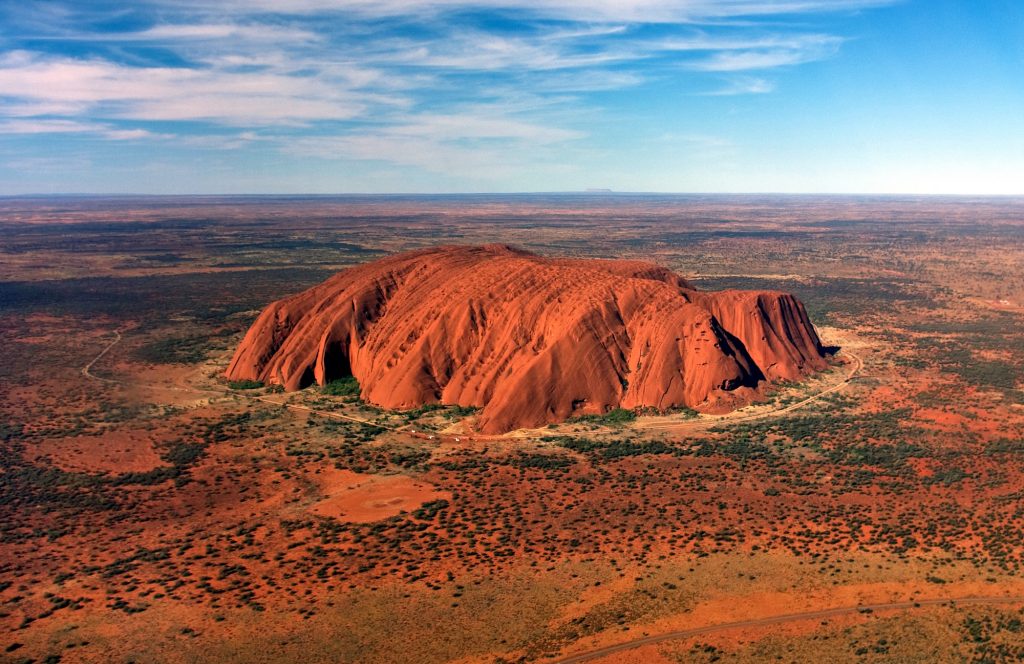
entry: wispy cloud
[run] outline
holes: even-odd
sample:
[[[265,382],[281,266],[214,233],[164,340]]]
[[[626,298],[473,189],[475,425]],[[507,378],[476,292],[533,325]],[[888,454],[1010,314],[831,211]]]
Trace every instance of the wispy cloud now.
[[[206,68],[128,66],[100,59],[82,60],[21,51],[0,55],[0,96],[14,99],[21,116],[34,105],[45,111],[59,105],[102,117],[152,121],[167,120],[206,120],[238,124],[253,124],[347,119],[362,114],[370,104],[391,103],[401,106],[404,102],[401,98],[360,91],[343,76],[290,75],[266,71],[234,71]]]
[[[94,166],[94,162],[88,158],[80,155],[71,157],[66,156],[58,157],[52,157],[24,156],[7,159],[0,158],[0,167],[14,171],[34,173],[58,173],[65,172],[69,168],[80,170],[85,170]]]
[[[765,94],[773,92],[776,88],[776,84],[772,81],[764,78],[745,76],[741,76],[727,80],[725,85],[716,89],[699,93],[701,96],[728,96],[758,94]]]
[[[128,41],[158,41],[177,42],[183,40],[202,41],[227,39],[274,43],[312,41],[319,39],[318,33],[308,30],[282,26],[254,24],[249,25],[233,23],[208,23],[204,24],[171,24],[159,25],[141,31],[121,33],[113,36],[113,40]],[[112,37],[103,35],[104,41]]]
[[[19,119],[0,122],[0,134],[30,134],[53,133],[79,133],[96,131],[102,126],[98,125],[71,120],[55,119]]]
[[[564,156],[567,145],[584,137],[584,133],[508,117],[495,108],[478,107],[449,115],[425,114],[410,116],[385,127],[368,127],[350,135],[319,137],[277,137],[280,148],[288,153],[328,160],[357,160],[380,161],[481,181],[494,181],[520,174],[526,170],[536,170],[540,164],[558,161],[557,156]]]
[[[764,70],[801,64],[830,57],[837,52],[843,41],[841,38],[825,35],[809,35],[788,40],[788,44],[765,46],[756,44],[746,47],[719,50],[688,65],[694,69],[702,71],[725,72],[752,70]]]
[[[106,43],[143,42],[177,44],[232,39],[234,46],[249,42],[276,43],[314,41],[320,38],[317,32],[300,28],[257,23],[206,22],[202,23],[159,24],[142,30],[107,33],[100,33],[70,29],[51,32],[44,30],[30,36],[35,40],[50,41],[102,42]]]
[[[0,121],[0,134],[21,134],[25,135],[42,134],[89,134],[112,140],[124,140],[170,138],[168,134],[158,134],[145,129],[136,128],[132,129],[119,128],[104,124],[60,119],[13,119]]]
[[[834,56],[844,44],[844,36],[810,28],[809,18],[823,14],[862,11],[892,0],[408,0],[143,0],[115,10],[109,3],[30,3],[0,8],[0,18],[13,27],[0,47],[0,134],[83,135],[117,141],[159,140],[173,133],[178,145],[221,150],[267,149],[332,159],[369,160],[472,175],[485,167],[497,174],[525,166],[531,158],[556,160],[554,149],[587,142],[590,135],[577,120],[601,112],[599,95],[668,82],[707,96],[766,94],[776,89],[772,71]]]
[[[592,0],[585,2],[578,0],[175,0],[174,4],[212,12],[223,11],[226,6],[238,11],[273,13],[312,14],[322,12],[345,12],[373,16],[405,16],[417,14],[486,9],[514,10],[531,15],[575,21],[595,21],[693,23],[722,18],[771,16],[827,12],[854,11],[891,4],[891,0]]]

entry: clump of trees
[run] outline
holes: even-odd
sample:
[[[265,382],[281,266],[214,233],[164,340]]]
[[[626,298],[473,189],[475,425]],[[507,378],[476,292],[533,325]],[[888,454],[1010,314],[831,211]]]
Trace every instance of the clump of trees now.
[[[332,396],[351,397],[359,397],[361,389],[357,379],[353,376],[346,376],[329,382],[321,388],[321,392],[326,395]]]
[[[572,419],[573,422],[577,422],[609,425],[622,425],[636,420],[636,414],[634,411],[622,408],[615,408],[603,414],[598,414],[582,415]]]
[[[264,384],[260,381],[245,379],[246,380],[228,381],[228,388],[235,390],[245,390],[258,389],[264,387]]]

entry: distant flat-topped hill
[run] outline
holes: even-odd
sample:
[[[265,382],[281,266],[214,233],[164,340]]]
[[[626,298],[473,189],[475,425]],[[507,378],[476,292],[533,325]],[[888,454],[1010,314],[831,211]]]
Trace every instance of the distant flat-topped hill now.
[[[538,426],[585,414],[599,414],[616,407],[668,409],[682,406],[717,412],[748,404],[764,381],[791,380],[826,367],[823,348],[802,304],[790,294],[771,291],[701,292],[670,270],[645,262],[547,258],[501,245],[447,246],[398,254],[340,272],[318,286],[268,305],[249,330],[226,372],[231,380],[258,380],[292,390],[350,375],[358,379],[364,400],[388,409],[408,409],[435,402],[482,408],[476,425],[484,434]]]

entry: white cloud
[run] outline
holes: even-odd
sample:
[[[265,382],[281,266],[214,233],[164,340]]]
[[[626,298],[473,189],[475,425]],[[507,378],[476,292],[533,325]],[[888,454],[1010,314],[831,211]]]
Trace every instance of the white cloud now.
[[[47,173],[65,173],[69,170],[84,170],[90,168],[95,164],[88,157],[78,156],[46,157],[23,156],[1,161],[2,167],[13,171],[34,173],[38,172]]]
[[[246,131],[233,134],[204,135],[188,136],[181,138],[181,142],[186,145],[205,149],[234,150],[246,147],[259,140],[263,140],[263,137],[254,132]]]
[[[557,43],[542,35],[531,37],[510,37],[470,31],[458,31],[441,40],[415,41],[405,38],[385,41],[377,45],[373,52],[365,55],[367,61],[375,65],[398,65],[425,68],[477,71],[496,71],[503,70],[536,71],[590,68],[641,58],[642,54],[633,49],[607,47],[591,52],[575,52],[564,43]]]
[[[361,56],[368,66],[384,68],[395,66],[454,71],[550,73],[548,80],[558,78],[566,82],[566,90],[613,89],[613,82],[621,81],[620,88],[637,84],[637,75],[611,70],[610,66],[644,63],[656,58],[679,54],[682,62],[694,70],[709,71],[738,71],[746,69],[764,69],[812,61],[833,55],[843,43],[843,39],[833,35],[814,33],[779,34],[744,34],[733,29],[727,34],[709,34],[699,31],[675,38],[644,38],[625,35],[617,28],[610,33],[618,37],[597,47],[587,40],[593,33],[589,31],[567,32],[553,40],[548,33],[515,37],[463,30],[453,32],[444,39],[414,40],[407,38],[383,40]],[[589,84],[581,87],[570,82],[581,74],[589,74]],[[538,76],[535,84],[546,89],[554,87]],[[595,74],[608,76],[604,84],[597,86]],[[570,75],[560,76],[557,71],[573,70]]]
[[[677,144],[685,146],[689,150],[697,150],[720,153],[733,150],[737,147],[731,140],[717,136],[700,134],[693,134],[673,132],[666,132],[657,138],[657,142],[663,144]]]
[[[59,119],[17,119],[0,122],[0,134],[32,134],[55,133],[74,133],[93,132],[103,129],[102,125],[71,120]]]
[[[219,128],[179,137],[179,143],[200,148],[237,149],[256,146],[321,157],[383,161],[430,171],[476,177],[485,170],[502,174],[529,167],[531,160],[566,161],[556,153],[585,140],[578,118],[601,113],[583,97],[588,92],[621,90],[660,79],[680,78],[696,88],[724,79],[724,86],[703,95],[767,94],[775,89],[767,71],[833,56],[844,40],[778,20],[820,12],[854,11],[885,4],[890,0],[329,0],[145,0],[138,5],[154,24],[125,32],[89,31],[109,16],[85,3],[61,11],[18,9],[19,30],[32,29],[33,45],[69,41],[88,42],[91,55],[75,57],[28,50],[0,52],[0,134],[82,133],[114,140],[157,140],[166,137],[163,126],[138,127],[147,122],[203,123],[261,130],[222,134]],[[500,9],[519,23],[513,31],[470,20],[451,20],[450,11]],[[689,141],[688,146],[711,150],[710,143]]]
[[[561,72],[548,74],[540,77],[533,77],[529,82],[529,87],[537,91],[566,93],[595,91],[618,90],[639,85],[648,80],[644,76],[634,71],[586,70],[588,71]]]
[[[169,138],[167,134],[157,134],[144,129],[137,128],[131,129],[122,129],[99,123],[60,119],[16,119],[0,121],[0,134],[93,134],[112,140],[127,140]]]
[[[289,26],[265,24],[257,22],[245,23],[219,22],[199,22],[195,23],[173,23],[159,24],[143,30],[120,32],[91,32],[76,30],[61,30],[54,34],[43,33],[31,37],[48,41],[100,42],[108,43],[131,42],[153,42],[162,43],[203,42],[230,39],[234,47],[250,42],[259,43],[297,43],[317,41],[322,37],[317,32]]]
[[[755,77],[738,77],[727,81],[725,86],[709,92],[699,93],[703,96],[730,96],[752,94],[765,94],[773,92],[776,87],[774,82],[763,78]]]
[[[398,136],[410,136],[430,138],[438,140],[476,139],[519,139],[544,144],[581,138],[583,134],[579,132],[533,124],[508,118],[467,115],[431,115],[425,114],[417,116],[407,123],[400,123],[389,128],[389,133]]]
[[[100,36],[103,40],[118,41],[147,41],[216,40],[227,39],[260,42],[305,42],[319,40],[319,35],[314,32],[297,28],[257,24],[247,25],[228,23],[208,23],[206,24],[169,24],[159,25],[142,31]]]
[[[329,137],[301,138],[287,143],[282,149],[293,154],[329,159],[382,161],[403,166],[413,166],[431,172],[470,178],[498,178],[513,175],[516,169],[507,151],[491,147],[454,145],[428,138],[412,138],[386,133],[362,133],[364,134]]]
[[[44,109],[56,104],[77,105],[79,109],[102,107],[96,112],[107,117],[140,120],[209,120],[234,124],[290,123],[313,120],[335,120],[351,118],[363,112],[368,104],[390,103],[401,106],[405,100],[372,93],[360,93],[336,78],[279,74],[271,72],[233,72],[224,70],[159,67],[132,67],[101,60],[79,60],[15,51],[0,57],[0,97],[16,98],[22,106],[35,104]]]
[[[795,65],[822,59],[833,55],[839,46],[822,46],[806,49],[777,49],[719,52],[713,54],[702,60],[690,63],[689,67],[698,71],[719,72],[762,70]]]
[[[759,34],[745,35],[732,31],[727,34],[715,35],[699,32],[686,37],[679,37],[661,40],[652,44],[650,48],[666,51],[690,51],[729,52],[773,49],[779,50],[807,51],[816,49],[837,48],[842,44],[842,39],[832,35],[815,33],[775,34]]]
[[[386,127],[364,130],[352,135],[321,137],[279,138],[281,149],[288,153],[331,160],[378,161],[415,168],[447,176],[494,182],[535,171],[538,167],[565,168],[565,156],[577,140],[586,138],[584,133],[495,115],[485,116],[478,113],[454,115],[418,115]]]
[[[114,140],[131,140],[146,139],[169,138],[173,138],[173,136],[166,134],[159,134],[143,129],[107,129],[101,132],[104,137]]]
[[[607,21],[628,22],[695,23],[711,19],[827,12],[853,11],[891,4],[894,0],[218,0],[176,0],[175,5],[213,12],[222,12],[228,7],[237,12],[288,14],[308,14],[331,11],[352,13],[370,16],[406,16],[469,9],[496,9],[513,10],[529,15],[576,21]]]

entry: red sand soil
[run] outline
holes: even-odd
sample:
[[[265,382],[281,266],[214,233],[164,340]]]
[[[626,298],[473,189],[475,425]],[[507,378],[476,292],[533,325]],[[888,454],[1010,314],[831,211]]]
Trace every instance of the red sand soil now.
[[[360,474],[348,470],[332,470],[321,472],[317,480],[325,497],[311,506],[309,510],[318,515],[353,523],[367,523],[385,519],[405,511],[412,511],[427,502],[444,499],[449,501],[453,498],[449,492],[439,491],[429,484],[415,481],[404,475],[383,476]]]
[[[719,412],[749,403],[762,380],[791,380],[826,367],[822,345],[800,301],[788,294],[770,291],[699,292],[675,273],[652,264],[636,261],[549,259],[501,245],[476,247],[450,246],[399,254],[341,272],[320,285],[270,305],[250,329],[226,372],[229,378],[259,380],[292,390],[351,374],[360,381],[363,399],[388,409],[406,409],[437,402],[482,408],[477,424],[484,434],[538,426],[584,414],[600,414],[616,407],[665,409],[684,406]]]
[[[27,457],[30,462],[37,463],[45,459],[51,464],[67,472],[109,472],[114,473],[145,472],[166,464],[153,447],[151,432],[135,430],[111,430],[99,435],[84,435],[67,438],[57,438],[45,440],[32,447]]]

